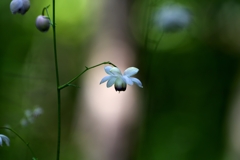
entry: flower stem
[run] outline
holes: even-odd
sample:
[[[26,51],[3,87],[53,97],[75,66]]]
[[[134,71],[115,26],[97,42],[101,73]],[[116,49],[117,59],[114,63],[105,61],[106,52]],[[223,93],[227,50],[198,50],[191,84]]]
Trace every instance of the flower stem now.
[[[112,63],[108,61],[109,62],[103,62],[99,64],[89,67],[86,67],[85,65],[85,70],[83,71],[75,77],[66,83],[58,87],[59,90],[61,90],[68,86],[70,86],[73,81],[74,81],[82,75],[87,71],[91,69],[95,68],[101,65],[108,64],[112,65],[112,66],[116,67],[117,66]]]
[[[146,1],[147,5],[145,12],[146,16],[148,17],[147,22],[146,28],[145,29],[145,33],[144,46],[147,50],[148,49],[148,45],[149,31],[150,26],[151,22],[151,17],[150,19],[151,11],[151,1],[149,0],[150,1]]]
[[[46,9],[48,9],[50,5],[49,5],[45,7],[44,7],[42,11],[42,12],[43,17],[46,10],[47,13],[48,18],[49,17],[48,10]]]
[[[13,133],[26,145],[30,151],[34,159],[35,158],[36,160],[35,155],[29,144],[29,143],[26,142],[17,132],[10,128],[6,127],[0,127],[0,129],[4,129],[9,130]]]
[[[60,158],[60,152],[61,136],[61,93],[59,88],[58,90],[59,84],[59,79],[58,62],[57,54],[56,37],[56,25],[55,20],[56,22],[55,17],[56,19],[55,14],[55,0],[52,0],[52,8],[53,12],[52,16],[53,22],[52,21],[53,35],[53,39],[54,51],[55,67],[56,77],[57,93],[57,97],[58,101],[57,99],[58,106],[57,104],[58,114],[58,129],[57,146],[57,158],[55,159],[59,160]]]
[[[60,158],[60,153],[61,135],[61,90],[66,87],[72,85],[69,83],[72,83],[74,81],[87,71],[91,69],[99,66],[104,64],[108,64],[112,65],[116,67],[113,63],[109,62],[104,62],[91,67],[86,67],[86,69],[78,75],[71,80],[65,84],[61,86],[60,87],[59,78],[58,62],[57,53],[56,38],[56,34],[55,11],[55,0],[52,0],[53,6],[52,8],[53,12],[52,20],[51,24],[53,29],[53,40],[54,50],[55,68],[56,75],[57,93],[57,100],[58,106],[57,104],[58,112],[58,130],[57,147],[57,155],[56,159],[59,160]],[[47,9],[49,7],[45,7],[48,17],[49,15]]]
[[[156,53],[159,45],[161,41],[164,34],[164,32],[162,32],[162,33],[156,44],[154,49],[154,53]]]

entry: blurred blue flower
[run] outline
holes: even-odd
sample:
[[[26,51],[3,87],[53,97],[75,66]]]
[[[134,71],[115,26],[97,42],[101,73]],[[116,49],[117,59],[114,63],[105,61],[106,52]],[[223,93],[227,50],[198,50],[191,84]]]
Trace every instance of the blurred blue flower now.
[[[10,4],[10,9],[13,15],[14,14],[19,13],[23,15],[29,10],[30,6],[30,1],[28,0],[12,0]]]
[[[121,91],[125,91],[127,87],[127,83],[129,85],[133,85],[133,83],[137,84],[139,87],[143,88],[141,81],[139,79],[132,77],[134,75],[140,70],[134,67],[130,67],[125,70],[123,76],[120,70],[116,67],[106,66],[105,68],[105,72],[110,75],[109,76],[105,76],[101,81],[100,84],[104,83],[104,82],[108,81],[107,84],[108,89],[110,87],[114,84],[115,88],[115,90],[120,92]]]
[[[42,113],[43,115],[43,109],[41,107],[37,106],[33,111],[32,113],[34,117],[37,117],[41,115]]]
[[[1,147],[4,141],[8,147],[9,145],[10,147],[10,141],[8,137],[4,135],[0,134],[0,143]]]
[[[21,119],[20,124],[24,127],[25,127],[30,123],[34,123],[35,119],[41,115],[42,113],[43,115],[43,109],[41,107],[37,106],[36,105],[35,109],[31,110],[29,109],[25,110],[25,117]]]
[[[192,16],[190,11],[186,8],[178,4],[166,4],[157,11],[155,17],[154,16],[155,20],[156,25],[157,25],[166,32],[175,32],[185,28],[189,26],[192,20]]]

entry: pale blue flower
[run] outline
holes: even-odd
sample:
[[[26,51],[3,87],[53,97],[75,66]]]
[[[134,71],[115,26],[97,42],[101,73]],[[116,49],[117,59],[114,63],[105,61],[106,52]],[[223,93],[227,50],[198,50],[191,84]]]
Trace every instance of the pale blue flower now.
[[[33,123],[34,123],[35,119],[41,115],[42,113],[43,115],[43,109],[41,107],[37,106],[36,107],[36,108],[32,110],[29,109],[25,110],[25,117],[21,119],[20,124],[24,127],[26,127],[28,124]]]
[[[105,68],[105,72],[109,75],[103,78],[100,83],[101,84],[107,81],[107,86],[108,88],[112,86],[114,83],[115,89],[115,90],[120,92],[121,91],[125,91],[127,87],[127,83],[129,85],[133,85],[134,83],[138,85],[139,87],[143,88],[141,81],[138,79],[131,76],[135,75],[140,70],[134,67],[130,67],[125,70],[123,76],[120,70],[116,67],[106,66]]]
[[[27,119],[26,118],[22,118],[20,122],[21,126],[26,127],[29,123]]]
[[[38,106],[33,110],[32,115],[35,117],[37,117],[41,115],[42,113],[43,115],[43,109],[40,107]]]
[[[173,32],[186,28],[192,21],[192,16],[190,11],[186,8],[181,5],[177,4],[166,4],[157,11],[155,17],[155,23],[164,31],[169,32]]]
[[[10,141],[8,137],[4,135],[0,134],[0,143],[1,147],[3,144],[4,141],[8,147],[9,145],[10,147]]]
[[[25,116],[28,121],[28,122],[33,123],[34,121],[33,112],[31,110],[27,109],[26,111],[25,109]]]
[[[30,6],[30,1],[28,0],[12,0],[10,4],[10,9],[13,15],[14,14],[19,13],[23,15],[29,10]]]

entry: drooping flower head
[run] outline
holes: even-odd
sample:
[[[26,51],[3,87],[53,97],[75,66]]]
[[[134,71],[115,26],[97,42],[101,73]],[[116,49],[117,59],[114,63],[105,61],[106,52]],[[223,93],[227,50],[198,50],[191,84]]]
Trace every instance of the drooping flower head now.
[[[10,9],[13,15],[14,14],[19,13],[23,15],[29,10],[30,6],[30,1],[28,0],[12,0],[10,4]]]
[[[115,90],[120,92],[121,91],[125,91],[127,87],[127,83],[129,85],[133,85],[134,83],[138,85],[139,87],[143,88],[141,81],[138,79],[131,76],[135,75],[140,70],[134,67],[131,67],[127,68],[124,72],[124,74],[122,74],[120,70],[117,67],[107,66],[105,68],[105,72],[109,75],[103,78],[100,83],[101,84],[107,81],[107,86],[108,88],[112,86],[114,83]]]
[[[10,141],[8,137],[4,135],[0,134],[0,143],[1,147],[3,144],[4,141],[8,147],[9,145],[10,147]]]
[[[155,22],[163,31],[168,32],[175,32],[185,28],[188,27],[192,20],[192,16],[190,10],[181,5],[177,4],[166,4],[163,6],[156,12],[155,17]]]
[[[37,106],[33,111],[32,113],[34,117],[37,117],[41,115],[42,113],[43,115],[43,109],[41,107]]]

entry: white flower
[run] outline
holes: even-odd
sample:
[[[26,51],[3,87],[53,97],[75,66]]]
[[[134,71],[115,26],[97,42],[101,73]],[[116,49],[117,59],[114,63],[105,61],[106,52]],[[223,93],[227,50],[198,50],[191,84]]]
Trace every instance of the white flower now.
[[[28,125],[30,123],[34,123],[35,119],[43,113],[43,109],[41,107],[37,106],[35,109],[31,110],[27,109],[26,111],[25,109],[25,114],[24,118],[21,119],[20,124],[24,127]]]
[[[37,107],[33,110],[32,115],[35,117],[37,117],[43,113],[43,109],[41,107]]]
[[[0,144],[2,147],[3,141],[5,142],[7,146],[10,146],[10,141],[8,137],[4,135],[0,134]]]
[[[29,10],[30,6],[30,1],[28,0],[12,0],[10,4],[10,9],[13,15],[14,14],[19,13],[23,15]]]
[[[100,84],[104,83],[104,82],[108,81],[107,84],[108,89],[110,87],[114,84],[115,88],[115,90],[120,92],[121,91],[125,91],[127,87],[127,83],[129,85],[133,85],[133,83],[137,84],[139,87],[143,88],[142,84],[139,79],[132,77],[134,75],[140,70],[134,67],[130,67],[125,70],[123,76],[120,70],[116,67],[106,66],[105,68],[105,72],[110,75],[109,76],[105,76],[101,81]]]
[[[28,118],[32,116],[32,111],[28,109],[26,110],[25,111],[25,116]]]
[[[158,26],[164,30],[162,31],[170,32],[174,32],[182,29],[188,27],[192,20],[192,17],[190,11],[186,8],[180,5],[176,4],[166,4],[168,5],[164,5],[159,11],[158,10],[155,16],[155,21]]]
[[[28,121],[28,122],[33,123],[34,121],[33,112],[31,110],[27,109],[26,111],[25,109],[25,115]]]
[[[22,118],[20,122],[21,126],[26,127],[28,124],[29,123],[27,119],[23,118]]]

